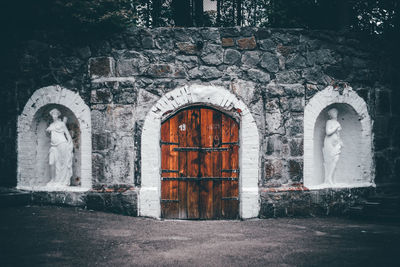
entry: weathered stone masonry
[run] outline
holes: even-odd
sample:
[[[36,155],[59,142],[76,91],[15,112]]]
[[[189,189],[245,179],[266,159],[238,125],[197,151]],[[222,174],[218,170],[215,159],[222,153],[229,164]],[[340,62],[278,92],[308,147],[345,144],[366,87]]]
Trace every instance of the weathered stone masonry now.
[[[351,36],[334,33],[298,30],[243,28],[159,28],[154,30],[133,29],[105,40],[86,45],[74,45],[56,43],[44,38],[27,43],[22,50],[18,50],[14,65],[10,67],[10,76],[5,72],[1,90],[7,109],[2,118],[1,134],[2,138],[2,154],[1,167],[7,171],[0,181],[3,186],[16,186],[16,122],[29,98],[38,89],[53,85],[77,92],[90,109],[91,115],[92,162],[91,191],[83,194],[71,193],[33,194],[34,200],[41,202],[62,202],[136,215],[137,196],[143,186],[143,159],[146,147],[142,145],[144,121],[151,110],[167,93],[177,89],[204,86],[225,90],[234,96],[248,108],[258,130],[259,141],[257,165],[258,193],[261,203],[259,217],[291,215],[341,213],[350,205],[368,194],[370,188],[308,190],[303,186],[304,144],[303,124],[305,106],[315,94],[330,86],[339,93],[350,87],[366,104],[372,125],[374,155],[372,159],[374,183],[380,186],[400,183],[396,176],[400,164],[399,147],[396,137],[399,133],[399,119],[395,93],[383,66],[387,65],[378,49]]]

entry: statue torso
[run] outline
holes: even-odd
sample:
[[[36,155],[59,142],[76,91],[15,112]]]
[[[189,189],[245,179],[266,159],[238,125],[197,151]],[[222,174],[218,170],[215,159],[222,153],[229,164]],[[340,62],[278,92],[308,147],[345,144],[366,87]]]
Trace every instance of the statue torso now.
[[[62,143],[67,142],[67,140],[64,133],[65,128],[65,124],[63,122],[59,121],[55,122],[53,122],[47,129],[51,134],[51,146],[56,146]]]
[[[328,120],[327,123],[326,128],[328,132],[329,127],[331,129],[337,129],[330,135],[326,134],[325,136],[324,145],[324,149],[331,155],[335,155],[340,153],[341,151],[341,142],[339,132],[341,130],[341,126],[337,120]]]

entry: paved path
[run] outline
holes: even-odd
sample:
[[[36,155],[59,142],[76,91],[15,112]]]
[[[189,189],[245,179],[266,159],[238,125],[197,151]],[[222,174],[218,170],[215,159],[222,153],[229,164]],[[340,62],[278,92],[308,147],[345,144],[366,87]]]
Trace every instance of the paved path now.
[[[159,266],[338,266],[400,266],[400,225],[390,224],[357,222],[345,219],[331,218],[277,219],[238,221],[161,221],[88,211],[72,208],[31,206],[33,207],[0,208],[0,266],[132,266],[136,265]]]

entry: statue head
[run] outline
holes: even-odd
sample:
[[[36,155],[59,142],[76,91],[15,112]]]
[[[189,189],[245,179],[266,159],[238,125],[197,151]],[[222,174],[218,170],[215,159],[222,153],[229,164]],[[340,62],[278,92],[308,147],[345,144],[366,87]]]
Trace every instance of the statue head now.
[[[330,119],[337,119],[338,114],[338,110],[335,108],[331,108],[333,109],[328,110],[328,114]]]
[[[54,120],[58,118],[61,114],[61,112],[57,109],[55,108],[53,109],[48,113],[52,116],[53,120]]]

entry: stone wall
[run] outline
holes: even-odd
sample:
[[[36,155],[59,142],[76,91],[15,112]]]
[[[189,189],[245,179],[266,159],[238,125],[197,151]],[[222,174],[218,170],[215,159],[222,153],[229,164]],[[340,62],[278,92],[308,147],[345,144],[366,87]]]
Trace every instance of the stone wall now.
[[[278,196],[285,195],[288,200],[300,193],[307,203],[330,203],[327,198],[313,199],[308,192],[303,194],[303,125],[304,107],[312,96],[330,85],[340,91],[350,85],[367,104],[373,125],[376,172],[375,183],[380,186],[400,183],[398,174],[400,169],[399,143],[395,137],[400,134],[400,113],[395,101],[400,99],[391,75],[395,73],[388,58],[378,44],[369,43],[350,35],[319,31],[236,27],[231,28],[160,28],[149,30],[134,28],[105,40],[84,44],[59,43],[46,37],[39,37],[10,52],[1,71],[2,81],[0,88],[4,111],[1,116],[0,167],[3,171],[0,186],[16,186],[16,121],[28,99],[37,89],[51,85],[58,85],[78,93],[91,109],[92,123],[92,183],[94,188],[113,188],[117,185],[141,187],[141,136],[144,120],[151,107],[166,93],[176,88],[193,84],[219,86],[234,94],[247,105],[256,122],[260,138],[260,150],[259,183],[262,202],[261,213],[267,216],[279,214],[270,208],[297,201],[282,202]],[[332,194],[328,189],[317,194]]]

